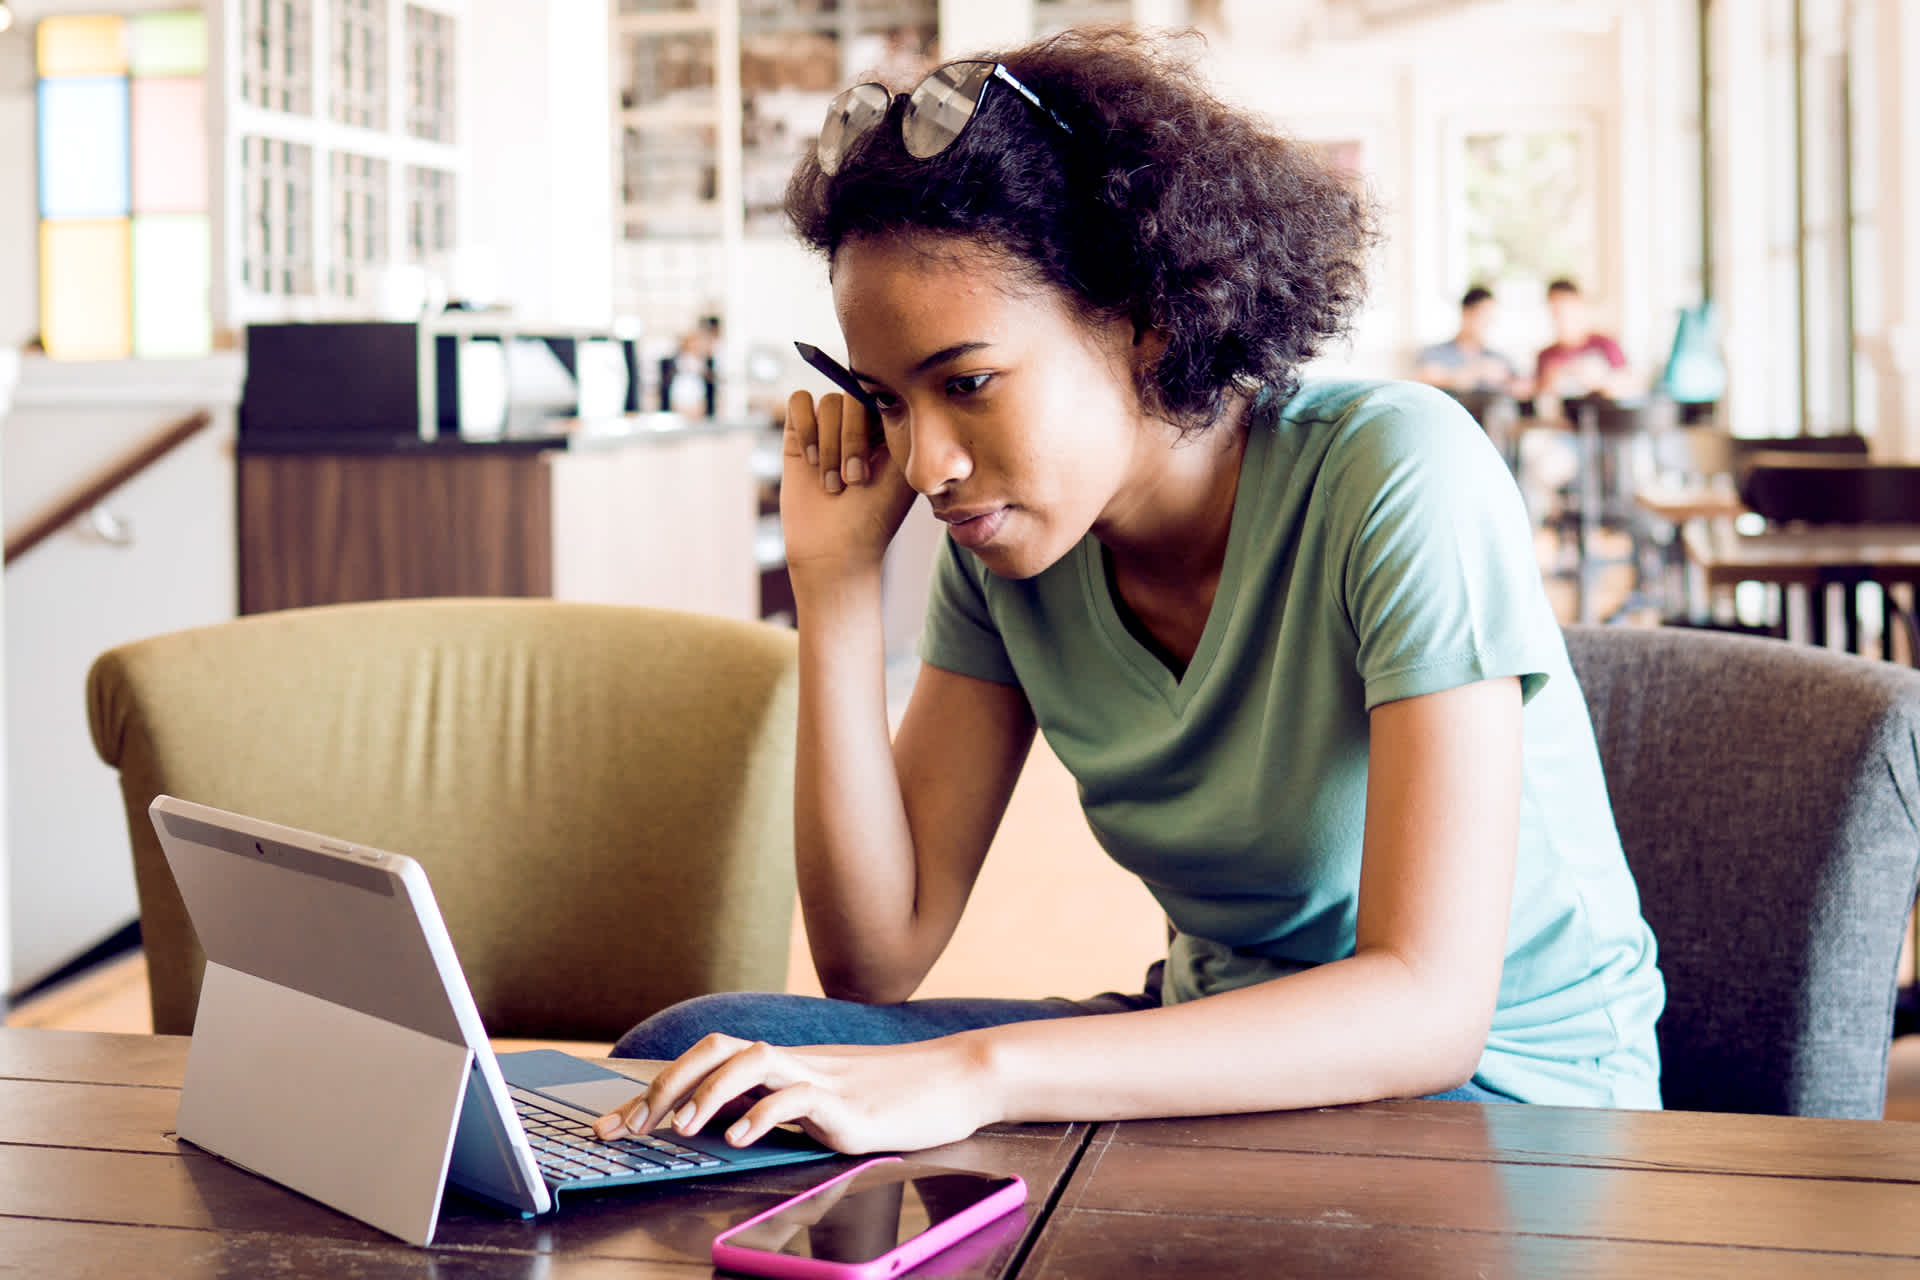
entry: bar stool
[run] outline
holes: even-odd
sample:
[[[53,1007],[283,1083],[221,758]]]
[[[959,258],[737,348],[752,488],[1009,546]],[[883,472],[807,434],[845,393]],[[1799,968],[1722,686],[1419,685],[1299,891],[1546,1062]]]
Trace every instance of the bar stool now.
[[[1623,609],[1642,602],[1642,589],[1647,578],[1646,558],[1657,550],[1650,519],[1633,499],[1651,447],[1651,432],[1658,416],[1651,405],[1623,403],[1596,395],[1567,401],[1564,409],[1576,427],[1579,467],[1568,509],[1561,515],[1562,526],[1571,525],[1576,547],[1576,617],[1582,623],[1596,622],[1593,587],[1598,571],[1611,561],[1599,559],[1595,549],[1596,536],[1606,529],[1625,533],[1631,541],[1632,593]]]

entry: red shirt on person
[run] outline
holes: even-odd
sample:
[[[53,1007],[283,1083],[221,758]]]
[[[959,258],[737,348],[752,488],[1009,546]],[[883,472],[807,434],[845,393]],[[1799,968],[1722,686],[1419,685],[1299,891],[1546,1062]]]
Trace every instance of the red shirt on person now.
[[[1570,398],[1601,388],[1605,371],[1621,370],[1627,366],[1625,354],[1617,342],[1603,334],[1591,333],[1582,343],[1557,343],[1541,350],[1536,361],[1535,386],[1540,392]],[[1597,367],[1602,361],[1606,367],[1604,371]],[[1562,379],[1570,385],[1561,386]]]

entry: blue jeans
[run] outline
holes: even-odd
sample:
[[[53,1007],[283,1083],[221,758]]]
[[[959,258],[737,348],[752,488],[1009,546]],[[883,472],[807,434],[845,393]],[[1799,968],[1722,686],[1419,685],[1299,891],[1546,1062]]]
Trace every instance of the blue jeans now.
[[[776,1045],[854,1044],[871,1045],[908,1043],[1014,1022],[1091,1015],[1154,1007],[1160,1003],[1156,992],[1136,994],[1107,993],[1084,1000],[968,998],[915,1000],[893,1005],[870,1005],[818,997],[770,993],[727,993],[697,997],[669,1007],[629,1030],[615,1045],[612,1056],[668,1060],[678,1057],[708,1033],[717,1032]],[[1472,1082],[1430,1097],[1439,1100],[1510,1103],[1517,1100]]]

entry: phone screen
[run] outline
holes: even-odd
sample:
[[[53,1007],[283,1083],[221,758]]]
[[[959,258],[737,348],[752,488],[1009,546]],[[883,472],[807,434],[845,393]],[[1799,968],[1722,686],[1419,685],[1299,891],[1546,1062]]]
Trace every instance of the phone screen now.
[[[905,1162],[888,1162],[799,1200],[730,1237],[733,1245],[765,1252],[844,1263],[866,1263],[881,1257],[905,1242],[1013,1184],[1016,1179]]]

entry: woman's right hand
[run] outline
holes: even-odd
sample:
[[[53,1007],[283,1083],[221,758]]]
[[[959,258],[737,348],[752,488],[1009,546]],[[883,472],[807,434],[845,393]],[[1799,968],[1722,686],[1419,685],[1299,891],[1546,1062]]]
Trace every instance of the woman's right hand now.
[[[804,390],[790,396],[783,440],[783,473],[780,504],[789,573],[802,575],[818,571],[869,570],[878,566],[915,497],[884,443],[874,443],[872,417],[860,403],[841,393],[827,393],[816,400]]]

